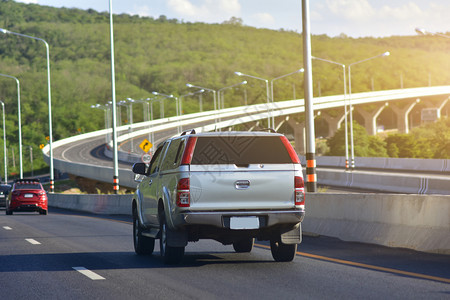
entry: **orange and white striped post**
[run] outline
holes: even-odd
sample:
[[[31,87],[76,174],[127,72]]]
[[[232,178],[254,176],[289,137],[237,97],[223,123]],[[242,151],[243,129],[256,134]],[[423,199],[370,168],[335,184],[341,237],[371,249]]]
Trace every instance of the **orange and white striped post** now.
[[[115,176],[114,174],[113,179],[113,189],[115,194],[118,194],[119,190],[119,180],[118,176]]]

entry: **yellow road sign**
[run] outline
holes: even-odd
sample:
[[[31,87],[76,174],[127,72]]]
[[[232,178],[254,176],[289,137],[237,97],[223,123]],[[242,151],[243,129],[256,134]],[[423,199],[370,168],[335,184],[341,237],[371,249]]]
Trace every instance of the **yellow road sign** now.
[[[139,146],[142,150],[146,153],[151,149],[153,145],[146,139],[144,139]]]

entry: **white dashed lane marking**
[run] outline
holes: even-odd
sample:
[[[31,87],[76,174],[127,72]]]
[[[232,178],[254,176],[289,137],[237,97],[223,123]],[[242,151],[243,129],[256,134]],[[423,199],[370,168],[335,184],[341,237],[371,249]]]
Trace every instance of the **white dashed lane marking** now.
[[[105,278],[83,267],[73,267],[73,269],[84,275],[92,280],[105,280]]]
[[[6,230],[12,230],[12,228],[8,226],[4,226],[2,227]]]
[[[31,244],[36,245],[40,245],[41,243],[33,239],[24,239]]]

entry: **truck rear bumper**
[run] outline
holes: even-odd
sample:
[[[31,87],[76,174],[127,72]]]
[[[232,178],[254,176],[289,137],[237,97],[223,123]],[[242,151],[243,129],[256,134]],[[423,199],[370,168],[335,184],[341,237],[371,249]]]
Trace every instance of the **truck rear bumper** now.
[[[208,212],[188,212],[180,213],[174,221],[175,228],[176,227],[187,225],[209,225],[221,228],[230,228],[230,219],[234,217],[257,217],[259,221],[259,227],[262,228],[282,224],[297,224],[302,222],[305,214],[305,210],[280,210],[274,211],[230,211]]]

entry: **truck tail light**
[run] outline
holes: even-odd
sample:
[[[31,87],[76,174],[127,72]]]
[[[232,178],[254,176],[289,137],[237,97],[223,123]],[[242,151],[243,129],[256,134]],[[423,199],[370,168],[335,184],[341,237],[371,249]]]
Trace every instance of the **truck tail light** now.
[[[197,141],[197,137],[189,137],[187,141],[186,147],[182,157],[181,164],[182,165],[188,165],[191,163],[194,150]]]
[[[304,206],[305,204],[305,198],[304,185],[304,181],[302,177],[300,176],[295,176],[294,178],[295,184],[294,182],[295,188],[295,203],[296,207],[297,205]]]
[[[280,138],[284,145],[292,161],[292,163],[297,164],[301,163],[300,162],[300,161],[297,154],[287,138],[285,136],[281,136]]]
[[[189,178],[181,178],[178,183],[177,186],[177,199],[176,203],[178,207],[189,207],[190,205],[190,182]]]

